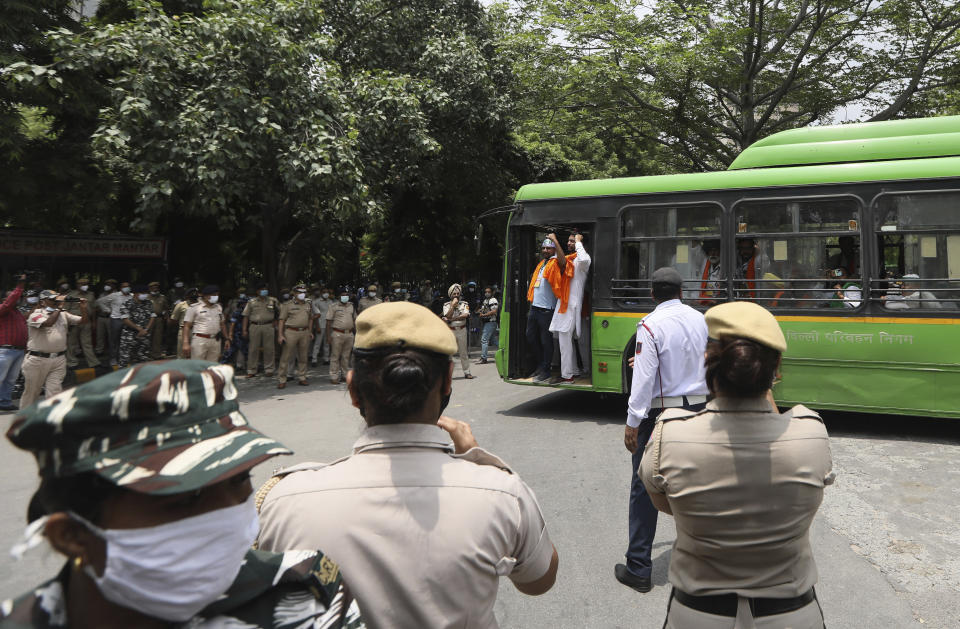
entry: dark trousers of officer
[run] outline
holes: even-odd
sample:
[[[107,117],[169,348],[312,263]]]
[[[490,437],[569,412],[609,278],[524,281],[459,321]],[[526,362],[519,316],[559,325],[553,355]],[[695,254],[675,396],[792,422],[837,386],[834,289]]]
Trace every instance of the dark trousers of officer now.
[[[542,308],[531,306],[528,315],[526,331],[526,339],[536,363],[534,374],[542,374],[549,375],[553,356],[553,337],[549,329],[553,314],[553,309]]]
[[[649,496],[639,474],[639,470],[645,446],[649,440],[655,426],[656,420],[665,409],[659,408],[650,410],[648,417],[642,421],[638,429],[637,450],[632,454],[631,461],[632,467],[629,509],[629,542],[626,554],[626,565],[629,572],[639,577],[650,578],[652,564],[651,553],[657,526],[658,513]],[[698,411],[705,407],[705,403],[682,406],[687,410]]]

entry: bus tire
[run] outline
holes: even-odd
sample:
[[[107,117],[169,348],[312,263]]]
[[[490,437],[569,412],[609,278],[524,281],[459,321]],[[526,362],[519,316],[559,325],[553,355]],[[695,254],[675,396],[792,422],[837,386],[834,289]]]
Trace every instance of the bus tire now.
[[[636,333],[629,340],[623,351],[622,364],[622,388],[623,392],[630,395],[632,386],[632,370],[628,363],[629,359],[635,355],[636,349]]]

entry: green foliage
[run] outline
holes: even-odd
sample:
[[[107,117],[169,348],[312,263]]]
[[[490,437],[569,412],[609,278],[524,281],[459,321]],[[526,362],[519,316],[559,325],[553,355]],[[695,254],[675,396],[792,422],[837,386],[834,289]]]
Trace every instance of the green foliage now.
[[[547,46],[549,66],[557,71],[549,78],[562,87],[548,106],[552,112],[576,112],[576,116],[623,129],[664,146],[673,168],[713,169],[726,167],[744,147],[776,131],[828,121],[844,108],[865,112],[869,119],[880,120],[902,115],[919,96],[948,82],[960,45],[960,6],[946,0],[838,0],[815,2],[802,0],[659,0],[652,2],[622,0],[530,0],[520,10],[526,37],[537,37]]]

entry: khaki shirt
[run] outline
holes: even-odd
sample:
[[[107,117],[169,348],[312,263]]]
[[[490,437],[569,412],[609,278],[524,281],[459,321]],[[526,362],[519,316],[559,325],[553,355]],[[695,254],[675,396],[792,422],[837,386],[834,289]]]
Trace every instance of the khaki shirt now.
[[[283,304],[280,308],[279,320],[285,322],[285,328],[296,327],[309,329],[312,318],[312,309],[309,301],[300,302],[295,299]]]
[[[804,593],[817,582],[817,572],[808,536],[810,526],[822,500],[824,487],[834,481],[827,430],[816,413],[800,405],[782,414],[774,412],[766,398],[716,398],[700,413],[671,409],[662,414],[643,455],[640,474],[650,494],[665,494],[672,510],[677,532],[669,569],[669,581],[680,590],[693,595],[736,594],[747,597],[790,598]]]
[[[187,309],[191,306],[190,302],[184,299],[184,300],[177,302],[172,310],[170,318],[176,321],[182,330],[183,322]]]
[[[372,297],[366,296],[358,300],[358,313],[362,313],[366,309],[370,307],[384,302],[380,297]]]
[[[198,333],[202,334],[215,335],[221,332],[221,324],[223,320],[223,314],[222,307],[218,304],[207,304],[201,300],[188,308],[184,317],[184,322],[192,322],[193,326],[190,333]]]
[[[263,297],[258,296],[249,300],[242,313],[242,316],[248,317],[251,323],[268,323],[273,322],[279,309],[279,305],[277,299],[271,296]]]
[[[49,353],[64,352],[66,349],[68,330],[69,325],[78,325],[83,317],[61,311],[56,323],[48,327],[41,327],[51,314],[41,307],[31,312],[27,318],[28,334],[27,350]]]
[[[500,575],[521,583],[535,581],[547,573],[554,552],[537,500],[528,486],[496,457],[477,447],[462,455],[455,455],[448,435],[437,426],[422,424],[397,424],[368,427],[354,446],[354,455],[329,465],[304,464],[278,482],[266,496],[261,507],[259,548],[267,550],[323,547],[340,566],[346,582],[359,601],[367,623],[371,628],[485,628],[498,627],[493,611]]]
[[[71,298],[84,299],[87,301],[88,317],[95,318],[96,314],[94,305],[96,297],[92,291],[81,291],[77,289],[68,290],[67,296]],[[80,303],[75,301],[73,302],[64,302],[63,306],[66,312],[80,316],[81,314]],[[88,325],[91,323],[88,321]]]
[[[152,304],[153,308],[153,312],[156,316],[160,317],[165,314],[169,307],[167,299],[165,295],[161,294],[154,295],[150,294],[148,298]]]
[[[456,309],[451,308],[452,300],[448,301],[443,304],[442,312],[445,317],[452,320],[454,318],[470,314],[469,305],[461,298],[458,302]],[[467,326],[467,320],[459,320],[457,321],[447,321],[448,326],[452,328],[459,328]]]
[[[337,328],[342,330],[351,331],[354,329],[354,324],[356,317],[353,304],[349,302],[345,304],[339,301],[337,301],[328,308],[326,316],[326,320],[331,323],[332,328]]]

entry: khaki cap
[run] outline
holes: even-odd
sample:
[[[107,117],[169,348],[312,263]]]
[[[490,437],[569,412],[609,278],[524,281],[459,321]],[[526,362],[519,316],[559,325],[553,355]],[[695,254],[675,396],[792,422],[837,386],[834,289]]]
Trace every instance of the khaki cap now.
[[[85,275],[81,275],[77,280],[77,283],[81,284],[85,283],[89,283],[89,276]]]
[[[742,301],[735,301],[712,307],[704,314],[710,339],[720,339],[724,337],[744,338],[752,340],[782,353],[787,349],[785,337],[777,321],[769,311],[758,304]]]
[[[150,287],[159,287],[160,285],[161,284],[157,281],[150,281],[147,286]]]
[[[457,344],[455,336],[443,321],[427,308],[411,302],[398,301],[375,305],[364,310],[356,319],[356,328],[355,349],[368,350],[387,348],[417,348],[445,355],[454,355],[457,351]]]

